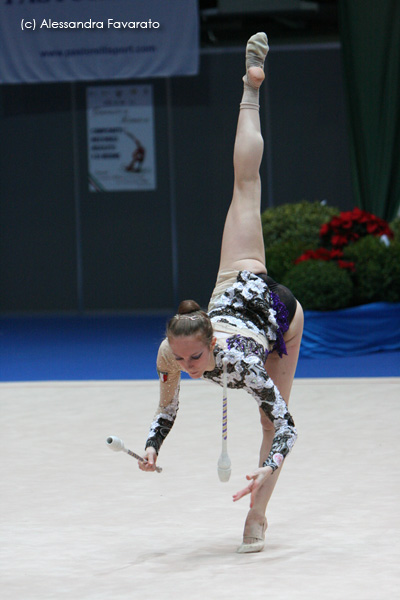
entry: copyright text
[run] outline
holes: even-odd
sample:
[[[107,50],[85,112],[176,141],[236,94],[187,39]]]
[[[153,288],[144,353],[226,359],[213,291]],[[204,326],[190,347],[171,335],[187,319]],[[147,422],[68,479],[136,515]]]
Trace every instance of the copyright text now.
[[[84,21],[54,21],[51,19],[44,19],[40,22],[35,19],[30,20],[22,19],[21,22],[21,29],[24,30],[49,29],[160,29],[160,23],[151,19],[144,21],[118,21],[110,18],[106,21],[96,21],[91,19]]]

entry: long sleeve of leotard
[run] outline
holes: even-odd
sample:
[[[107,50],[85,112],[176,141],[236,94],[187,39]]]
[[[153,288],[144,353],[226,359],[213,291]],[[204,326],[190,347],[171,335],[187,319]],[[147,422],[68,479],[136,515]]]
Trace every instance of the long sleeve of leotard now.
[[[161,344],[158,352],[157,361],[157,370],[160,382],[160,397],[159,404],[153,419],[145,446],[146,448],[150,446],[155,448],[157,455],[164,440],[170,431],[174,423],[179,406],[180,374],[181,372],[179,366],[173,356],[167,340],[164,340]]]
[[[297,433],[294,422],[288,410],[287,406],[278,389],[268,374],[261,360],[256,360],[249,366],[247,374],[243,377],[243,388],[251,395],[255,398],[260,407],[273,424],[275,431],[270,453],[263,465],[271,467],[275,471],[282,463],[284,459],[290,452],[297,438]]]
[[[224,363],[226,367],[228,388],[243,389],[255,398],[260,407],[273,424],[275,431],[270,453],[263,466],[269,466],[275,471],[281,464],[292,448],[297,438],[297,432],[292,418],[288,410],[287,406],[278,389],[266,371],[262,354],[253,340],[239,335],[228,339],[229,349],[216,349],[216,366],[213,372],[205,373],[204,377],[222,385]]]

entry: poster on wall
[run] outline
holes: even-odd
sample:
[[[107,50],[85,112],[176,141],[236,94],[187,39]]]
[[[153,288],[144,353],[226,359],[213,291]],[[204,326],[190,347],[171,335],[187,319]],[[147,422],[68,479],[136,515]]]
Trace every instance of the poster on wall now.
[[[153,85],[118,85],[116,86],[91,86],[87,88],[87,125],[89,190],[93,192],[117,191],[156,190],[156,169],[154,135]]]

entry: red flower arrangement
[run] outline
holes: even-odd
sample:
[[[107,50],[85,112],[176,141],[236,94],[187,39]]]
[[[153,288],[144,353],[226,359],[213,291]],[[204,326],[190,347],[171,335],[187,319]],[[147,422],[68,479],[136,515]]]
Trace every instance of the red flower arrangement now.
[[[317,260],[328,261],[335,260],[340,268],[347,269],[353,272],[355,271],[355,266],[353,262],[343,260],[343,248],[349,244],[367,235],[381,236],[385,235],[391,240],[394,235],[387,222],[380,218],[356,207],[351,211],[342,212],[337,216],[333,217],[329,222],[321,226],[320,231],[320,243],[322,247],[316,250],[309,250],[302,254],[295,262],[294,265],[307,260]]]
[[[395,236],[386,221],[372,214],[362,210],[357,207],[351,211],[341,212],[339,216],[333,217],[329,223],[323,225],[320,229],[320,240],[323,247],[340,249],[352,242],[356,241],[361,237],[368,235],[380,236],[385,235],[390,239]]]
[[[294,265],[304,261],[312,259],[326,261],[337,260],[337,263],[340,268],[347,269],[353,272],[355,271],[355,266],[353,262],[347,261],[342,260],[343,256],[343,251],[336,249],[329,250],[325,248],[320,248],[316,250],[309,250],[304,253],[298,258],[296,259]]]

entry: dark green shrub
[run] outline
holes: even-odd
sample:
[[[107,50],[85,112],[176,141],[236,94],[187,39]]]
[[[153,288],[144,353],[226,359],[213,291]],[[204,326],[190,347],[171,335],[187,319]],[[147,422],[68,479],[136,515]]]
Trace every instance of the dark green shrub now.
[[[367,236],[345,248],[344,253],[345,259],[355,263],[355,271],[352,275],[354,286],[354,304],[362,304],[382,301],[391,302],[400,302],[400,241],[394,241],[387,247],[379,238],[372,236]]]
[[[278,241],[296,241],[305,243],[311,248],[318,244],[320,227],[325,223],[329,222],[332,217],[340,213],[339,208],[331,207],[317,202],[313,202],[301,201],[303,202],[292,204],[287,204],[266,210],[261,214],[265,247],[267,249]]]
[[[395,242],[396,241],[400,242],[400,216],[398,217],[396,217],[389,225],[394,234],[395,238]]]
[[[279,240],[266,249],[266,265],[270,276],[277,281],[281,282],[286,274],[294,265],[294,261],[304,252],[310,248],[310,244],[306,242],[293,239],[295,240]],[[317,241],[312,248],[313,249],[317,249]]]
[[[298,264],[289,271],[281,282],[290,289],[302,305],[305,310],[327,311],[340,309],[350,306],[352,302],[353,292],[353,285],[352,280],[349,274],[346,270],[342,269],[334,262],[326,262],[318,260],[309,260]]]
[[[383,294],[382,301],[391,302],[400,302],[400,235],[390,245],[387,250],[386,260],[383,269],[382,275],[384,284],[383,287]]]
[[[394,234],[394,239],[388,247],[377,237],[369,234],[344,248],[343,260],[354,263],[356,271],[352,273],[339,267],[337,261],[308,260],[293,266],[293,261],[307,250],[316,250],[321,242],[319,234],[322,225],[326,224],[335,216],[340,215],[340,209],[315,202],[303,202],[284,205],[264,211],[262,215],[263,234],[266,251],[266,263],[269,274],[278,281],[288,286],[307,310],[334,310],[354,305],[380,301],[400,302],[400,216],[390,223],[390,227]],[[356,215],[355,210],[342,213],[341,217]]]

